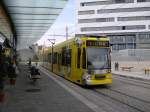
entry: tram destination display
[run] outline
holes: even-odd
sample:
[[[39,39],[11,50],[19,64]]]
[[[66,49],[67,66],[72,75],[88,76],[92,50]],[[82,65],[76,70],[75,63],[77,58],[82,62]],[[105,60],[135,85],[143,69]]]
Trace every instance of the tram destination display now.
[[[109,47],[110,46],[108,41],[99,41],[87,40],[86,42],[86,46],[91,46],[104,47]]]

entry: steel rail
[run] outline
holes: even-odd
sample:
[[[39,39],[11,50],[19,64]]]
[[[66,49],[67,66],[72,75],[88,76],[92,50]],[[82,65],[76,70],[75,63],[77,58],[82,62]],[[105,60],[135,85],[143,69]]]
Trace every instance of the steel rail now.
[[[105,89],[106,90],[105,92],[103,88],[100,92],[100,89],[93,89],[93,91],[99,94],[109,98],[122,104],[126,105],[131,108],[137,110],[139,112],[149,112],[150,110],[150,102],[148,101],[143,100],[133,96],[131,96],[127,94],[123,93],[119,91],[114,90],[109,88]],[[135,101],[141,104],[145,104],[144,103],[148,105],[147,108],[147,110],[145,110],[141,108],[137,105],[133,105],[136,103],[132,104],[127,103],[132,100],[136,100]],[[127,102],[121,99],[122,98],[124,97],[127,97],[131,99],[129,101],[127,98]],[[116,96],[118,97],[113,97]]]

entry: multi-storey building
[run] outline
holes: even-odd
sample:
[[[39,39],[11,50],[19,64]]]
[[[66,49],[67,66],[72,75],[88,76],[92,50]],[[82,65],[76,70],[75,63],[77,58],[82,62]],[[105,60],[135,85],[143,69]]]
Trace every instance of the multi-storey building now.
[[[149,49],[150,47],[150,0],[77,0],[76,5],[76,9],[77,9],[76,13],[77,21],[77,35],[82,35],[86,34],[95,35],[105,35],[109,37],[110,37],[111,43],[113,46],[113,50],[130,49],[136,48],[139,49]]]

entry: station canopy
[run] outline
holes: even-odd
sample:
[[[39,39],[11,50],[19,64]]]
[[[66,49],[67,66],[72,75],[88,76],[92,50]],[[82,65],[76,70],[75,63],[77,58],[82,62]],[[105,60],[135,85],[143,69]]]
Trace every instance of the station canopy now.
[[[1,4],[0,5],[0,44],[4,42],[5,38],[8,38],[10,41],[12,39],[13,35],[11,28],[11,26],[9,22],[9,20]]]
[[[56,19],[64,7],[67,1],[68,0],[3,0],[5,6],[9,15],[10,15],[12,22],[16,31],[16,34],[18,42],[17,46],[19,49],[26,48],[34,43],[41,38],[44,33],[49,29]]]

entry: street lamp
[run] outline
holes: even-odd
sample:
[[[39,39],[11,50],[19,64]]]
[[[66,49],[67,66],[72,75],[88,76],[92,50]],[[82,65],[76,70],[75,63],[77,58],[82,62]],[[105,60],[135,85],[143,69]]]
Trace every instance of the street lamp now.
[[[55,40],[57,39],[48,39],[49,43],[50,41],[52,45],[52,49],[51,62],[51,66],[52,70],[51,70],[53,73],[53,47],[55,43]]]

